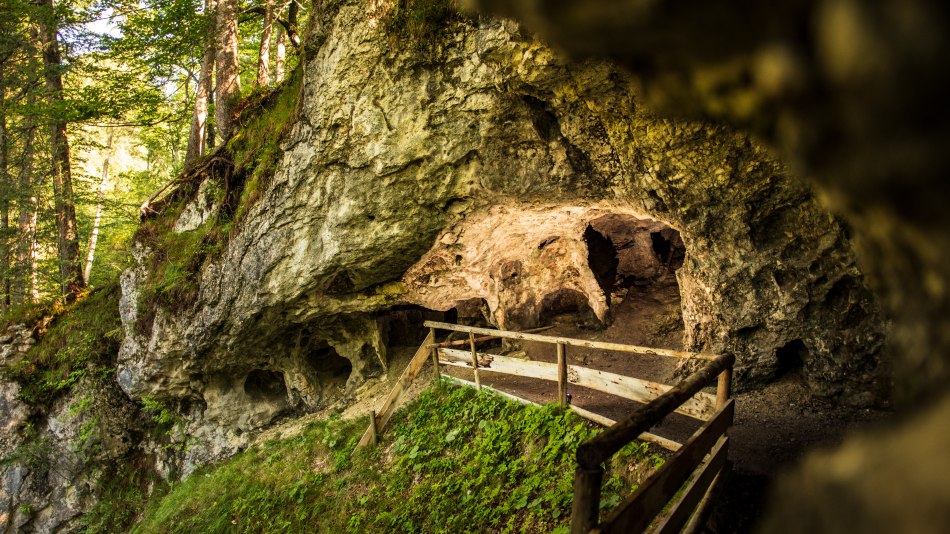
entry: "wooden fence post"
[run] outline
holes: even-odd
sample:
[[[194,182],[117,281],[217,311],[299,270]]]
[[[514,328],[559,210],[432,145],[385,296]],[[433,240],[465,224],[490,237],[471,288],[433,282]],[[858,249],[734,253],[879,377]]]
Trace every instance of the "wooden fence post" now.
[[[370,410],[370,443],[374,445],[378,445],[378,432],[377,425],[376,414],[375,410]]]
[[[716,410],[721,409],[729,399],[731,394],[732,368],[731,366],[719,373],[717,388]]]
[[[579,466],[575,469],[571,524],[571,534],[587,534],[598,525],[599,518],[600,497],[602,480],[604,471],[601,466],[589,470]]]
[[[439,349],[435,341],[435,328],[430,328],[430,335],[429,337],[433,340],[432,355],[433,371],[434,379],[437,383],[440,379],[440,375],[439,358],[438,353]]]
[[[566,407],[567,403],[566,395],[567,378],[566,346],[562,343],[557,344],[558,386],[558,400],[562,408]]]
[[[469,338],[471,349],[473,370],[474,374],[474,380],[476,385],[476,389],[479,390],[481,389],[478,367],[477,354],[475,345],[474,334],[469,332]]]

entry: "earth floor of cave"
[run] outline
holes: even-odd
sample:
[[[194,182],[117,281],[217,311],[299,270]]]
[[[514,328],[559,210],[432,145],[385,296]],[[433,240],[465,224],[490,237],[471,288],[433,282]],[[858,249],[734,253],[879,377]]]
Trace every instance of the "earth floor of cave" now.
[[[811,396],[798,375],[790,373],[759,390],[735,395],[737,406],[735,423],[730,432],[731,441],[729,454],[733,467],[725,489],[711,515],[709,532],[751,532],[765,504],[771,480],[793,464],[808,450],[835,445],[852,429],[887,417],[885,412],[834,406]],[[623,294],[616,294],[612,308],[613,320],[605,330],[591,330],[575,315],[566,314],[555,317],[554,327],[543,333],[549,335],[682,350],[684,332],[677,284],[674,276],[670,275],[650,284],[632,286]],[[667,384],[677,383],[677,361],[666,357],[625,354],[601,350],[572,348],[568,352],[568,362]],[[550,382],[480,371],[482,384],[540,403],[553,402],[556,396],[556,385]],[[576,387],[570,390],[573,404],[616,420],[625,417],[638,403],[596,391]],[[698,425],[694,420],[674,413],[652,431],[683,443]],[[520,347],[531,360],[556,362],[556,353],[550,345],[525,342]],[[472,371],[452,366],[442,371],[472,381]]]

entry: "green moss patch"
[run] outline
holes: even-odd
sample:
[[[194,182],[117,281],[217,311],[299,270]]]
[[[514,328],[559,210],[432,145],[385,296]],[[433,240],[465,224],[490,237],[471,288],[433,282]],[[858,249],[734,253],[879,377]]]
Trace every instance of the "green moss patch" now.
[[[388,34],[393,37],[397,44],[416,50],[423,49],[437,41],[443,31],[453,23],[463,19],[456,2],[452,0],[396,0],[387,14],[385,21],[385,28]]]
[[[51,318],[39,340],[20,360],[9,365],[4,372],[22,386],[19,395],[22,400],[34,406],[48,406],[57,396],[66,392],[84,377],[91,374],[102,377],[111,375],[114,371],[114,363],[123,335],[118,309],[120,290],[118,283],[114,283],[81,297],[74,303],[60,310],[58,315]]]
[[[196,472],[148,509],[136,532],[472,532],[539,532],[566,531],[569,522],[575,447],[600,431],[570,412],[563,412],[556,406],[535,407],[517,404],[485,390],[479,394],[470,389],[441,386],[428,389],[394,418],[393,428],[383,435],[379,446],[353,451],[368,422],[365,418],[355,421],[332,419],[314,423],[298,436],[253,447],[222,464]],[[633,489],[644,473],[664,461],[646,444],[637,442],[624,449],[611,463],[605,476],[604,505],[613,505]]]

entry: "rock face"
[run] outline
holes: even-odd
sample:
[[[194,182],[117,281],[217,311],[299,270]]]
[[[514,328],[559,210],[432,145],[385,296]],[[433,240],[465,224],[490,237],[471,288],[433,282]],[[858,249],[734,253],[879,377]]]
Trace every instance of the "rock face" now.
[[[136,420],[138,411],[112,380],[85,379],[43,411],[29,405],[18,398],[19,385],[3,377],[3,367],[14,364],[14,355],[0,363],[0,460],[0,528],[5,532],[52,532],[77,530],[77,520],[99,499],[96,490],[117,467],[117,462],[125,462],[141,436],[143,424]],[[0,351],[6,356],[24,352],[21,348],[32,346],[35,342],[29,329],[15,325],[0,340]]]
[[[119,360],[118,380],[128,394],[182,402],[189,407],[194,431],[207,446],[191,448],[197,462],[227,453],[242,444],[243,434],[292,409],[312,409],[332,402],[389,365],[378,314],[397,304],[414,303],[441,309],[484,298],[497,325],[522,327],[536,320],[545,296],[560,290],[577,291],[600,318],[609,313],[584,233],[596,217],[635,216],[677,231],[687,254],[678,272],[689,348],[736,353],[738,387],[754,387],[797,365],[815,393],[868,403],[879,395],[878,367],[883,339],[882,320],[856,266],[844,230],[816,202],[807,187],[787,177],[785,169],[746,136],[723,127],[658,119],[641,110],[632,80],[609,62],[570,62],[508,21],[456,22],[424,51],[391,45],[379,12],[368,11],[363,1],[326,2],[307,41],[299,116],[282,147],[284,152],[276,172],[219,257],[200,272],[196,302],[181,313],[155,309],[153,319],[139,301],[150,249],[137,248],[138,267],[124,274],[122,312],[126,333]],[[206,222],[207,199],[199,196],[174,228],[185,233]],[[646,275],[659,261],[632,252],[618,255],[626,272]],[[636,231],[620,238],[613,245],[637,251]]]

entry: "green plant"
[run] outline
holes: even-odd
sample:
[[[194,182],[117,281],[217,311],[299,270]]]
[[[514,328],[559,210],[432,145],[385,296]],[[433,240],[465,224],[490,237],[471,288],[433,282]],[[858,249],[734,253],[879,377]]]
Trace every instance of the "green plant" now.
[[[120,289],[117,281],[83,296],[68,307],[60,308],[58,314],[50,318],[46,331],[22,359],[8,366],[5,372],[7,376],[21,384],[19,399],[35,406],[48,406],[54,399],[68,391],[83,378],[89,376],[96,378],[104,375],[103,370],[111,370],[122,339],[122,331],[118,308]]]
[[[478,530],[506,532],[549,532],[565,526],[569,517],[576,446],[600,431],[575,415],[555,406],[535,407],[516,404],[486,391],[479,394],[467,388],[435,387],[427,390],[393,417],[393,426],[376,448],[354,449],[369,420],[343,420],[335,417],[309,424],[298,436],[257,444],[223,464],[200,470],[171,490],[163,499],[151,503],[135,532],[276,532],[285,531],[354,532],[448,532]],[[619,499],[629,493],[648,469],[653,448],[636,442],[620,452],[611,463],[604,479],[609,499]]]
[[[452,23],[462,19],[455,1],[451,0],[395,0],[385,19],[385,30],[400,43],[406,43],[410,49],[420,50],[436,41],[442,31]]]
[[[145,466],[145,457],[130,457],[121,462],[125,469],[107,471],[101,478],[102,482],[97,490],[98,499],[93,507],[81,517],[79,524],[81,531],[87,534],[120,532],[125,531],[130,527],[140,512],[144,509],[149,498],[159,498],[167,492],[167,486],[158,476]]]

